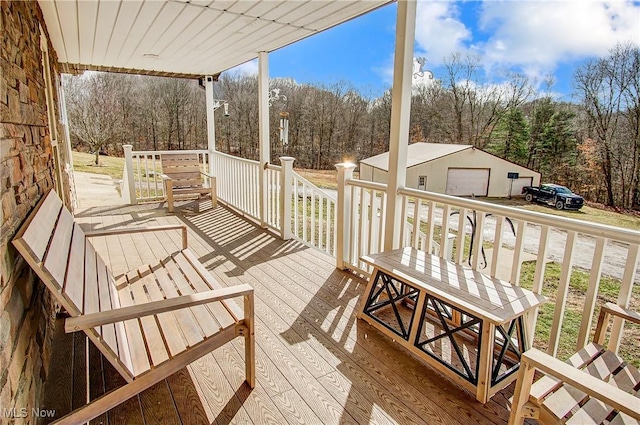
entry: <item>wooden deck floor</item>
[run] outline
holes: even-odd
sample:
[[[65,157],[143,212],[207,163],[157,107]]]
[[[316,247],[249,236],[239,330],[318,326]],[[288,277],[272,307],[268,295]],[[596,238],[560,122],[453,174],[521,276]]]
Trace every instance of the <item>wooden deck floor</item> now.
[[[257,386],[252,391],[244,385],[244,354],[241,337],[208,355],[92,422],[106,424],[396,424],[506,424],[511,387],[496,395],[485,405],[406,353],[401,348],[355,317],[355,310],[366,283],[361,277],[337,270],[333,259],[296,241],[283,241],[223,206],[210,210],[210,203],[203,201],[197,214],[193,203],[182,204],[175,215],[167,215],[163,204],[116,207],[94,207],[78,214],[77,218],[88,229],[184,223],[189,227],[189,247],[223,285],[250,283],[256,292]],[[66,335],[59,331],[55,341],[53,366],[46,385],[45,408],[55,408],[61,413],[82,404],[86,394],[84,367],[87,351],[90,359],[91,396],[95,397],[122,384],[122,380],[93,347],[86,348],[82,334]],[[171,232],[94,239],[95,246],[117,275],[178,250],[180,245],[180,234]]]

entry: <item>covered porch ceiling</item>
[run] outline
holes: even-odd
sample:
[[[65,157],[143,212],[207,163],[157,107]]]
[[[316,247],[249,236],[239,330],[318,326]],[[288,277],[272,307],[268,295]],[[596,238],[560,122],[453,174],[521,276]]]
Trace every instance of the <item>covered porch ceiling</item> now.
[[[259,52],[270,52],[371,11],[393,1],[391,0],[230,0],[38,0],[48,28],[49,36],[58,56],[62,72],[76,73],[86,70],[93,70],[191,78],[214,75],[256,58]]]

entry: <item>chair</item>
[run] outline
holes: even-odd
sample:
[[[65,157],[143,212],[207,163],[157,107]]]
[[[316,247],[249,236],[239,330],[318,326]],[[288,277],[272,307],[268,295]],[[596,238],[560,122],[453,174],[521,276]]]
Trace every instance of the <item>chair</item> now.
[[[12,242],[70,317],[65,320],[65,332],[82,330],[121,375],[127,383],[58,420],[55,424],[72,424],[85,423],[167,377],[238,336],[245,337],[246,381],[252,389],[255,384],[254,299],[253,289],[246,284],[223,288],[187,248],[186,226],[180,225],[84,232],[53,190],[39,202]],[[90,242],[89,237],[141,232],[170,231],[182,230],[182,250],[155,264],[143,266],[116,279]],[[243,311],[230,299],[243,296]]]
[[[174,197],[191,197],[195,195],[211,194],[212,206],[214,209],[217,204],[216,183],[216,179],[201,170],[198,154],[172,153],[161,154],[162,175],[163,183],[167,199],[168,211],[174,213]],[[202,176],[209,178],[211,188],[204,187],[204,180]]]
[[[620,307],[611,303],[606,303],[601,309],[594,337],[594,341],[569,358],[566,363],[535,349],[531,349],[523,353],[510,416],[509,424],[522,424],[525,418],[533,418],[542,423],[593,424],[640,424],[640,372],[632,365],[626,363],[616,353],[603,349],[604,335],[611,315],[636,323],[640,323],[640,314]],[[536,369],[546,374],[540,379],[532,384]]]

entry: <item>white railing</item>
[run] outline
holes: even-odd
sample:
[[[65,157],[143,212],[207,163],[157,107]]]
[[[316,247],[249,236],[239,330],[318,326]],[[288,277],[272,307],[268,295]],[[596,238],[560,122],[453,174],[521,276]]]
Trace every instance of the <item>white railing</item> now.
[[[135,203],[139,201],[152,201],[165,198],[165,192],[162,177],[161,155],[175,153],[178,151],[133,151],[131,145],[123,146],[125,153],[125,166],[123,176],[122,195],[126,203]],[[209,168],[209,153],[205,150],[181,150],[180,153],[189,154],[197,154],[199,159],[202,171],[207,175]],[[205,184],[210,185],[209,179],[205,177]]]
[[[511,283],[518,285],[524,253],[533,254],[536,264],[533,280],[533,292],[542,293],[546,264],[550,259],[561,264],[560,282],[555,293],[555,305],[548,343],[548,352],[553,355],[557,354],[568,296],[570,278],[577,259],[582,259],[581,267],[591,270],[576,342],[577,347],[584,346],[592,329],[596,301],[605,257],[616,259],[619,263],[621,285],[615,296],[619,305],[628,306],[638,269],[640,232],[550,215],[440,194],[404,188],[398,192],[402,202],[401,227],[401,240],[404,245],[434,252],[439,256],[484,272],[495,277],[501,269]],[[344,189],[339,189],[343,194],[339,201],[340,220],[348,222],[339,237],[343,237],[344,257],[336,259],[339,267],[369,271],[359,259],[362,255],[377,252],[382,249],[386,185],[355,180],[347,172],[344,178]],[[622,321],[614,323],[609,349],[617,350],[620,342]],[[536,314],[532,314],[527,326],[532,340]],[[500,264],[510,255],[509,264]],[[490,259],[484,254],[493,251]],[[444,249],[436,249],[437,243]],[[510,250],[502,249],[505,244]]]
[[[293,226],[293,235],[299,239],[331,255],[335,255],[336,247],[335,229],[336,225],[336,198],[298,174],[293,172],[293,191],[294,197],[292,214]]]
[[[282,177],[283,167],[271,164],[267,164],[267,168],[265,172],[266,185],[267,189],[267,199],[265,217],[265,224],[270,227],[276,230],[281,230],[281,218],[282,214],[280,206],[281,196],[284,196],[285,189],[282,182],[287,181]],[[289,199],[290,197],[290,190],[289,193]]]
[[[217,191],[218,199],[249,216],[260,221],[260,212],[259,179],[260,167],[258,162],[233,156],[218,152],[215,152],[213,156],[213,168],[217,183]]]

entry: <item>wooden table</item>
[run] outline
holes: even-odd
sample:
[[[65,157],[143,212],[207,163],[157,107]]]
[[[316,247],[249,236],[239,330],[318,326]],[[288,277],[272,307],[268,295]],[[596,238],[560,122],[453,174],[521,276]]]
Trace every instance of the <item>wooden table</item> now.
[[[363,261],[375,267],[368,283],[358,316],[392,338],[451,379],[474,393],[480,402],[486,403],[490,397],[515,379],[521,353],[527,349],[523,316],[548,300],[544,296],[415,249],[407,248],[361,257]]]

